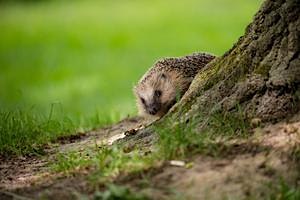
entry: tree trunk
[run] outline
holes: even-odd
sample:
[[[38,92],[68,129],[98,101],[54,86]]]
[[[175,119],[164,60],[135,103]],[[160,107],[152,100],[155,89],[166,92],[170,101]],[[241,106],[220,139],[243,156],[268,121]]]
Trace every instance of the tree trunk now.
[[[188,120],[204,114],[207,115],[217,110],[226,111],[233,111],[238,107],[242,109],[247,119],[258,118],[264,122],[274,122],[295,116],[299,116],[299,101],[300,93],[299,89],[300,77],[300,0],[267,0],[255,16],[253,22],[247,27],[246,32],[231,49],[222,56],[214,60],[208,65],[196,76],[189,89],[179,103],[175,106],[167,116],[178,119],[184,120]]]

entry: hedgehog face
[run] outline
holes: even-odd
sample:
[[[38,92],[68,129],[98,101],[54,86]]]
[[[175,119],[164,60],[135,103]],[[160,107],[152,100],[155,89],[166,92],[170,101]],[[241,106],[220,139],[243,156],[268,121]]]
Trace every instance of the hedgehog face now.
[[[146,81],[135,88],[135,92],[140,112],[148,114],[155,116],[162,116],[175,104],[176,100],[176,88],[166,73],[162,73],[149,77]]]

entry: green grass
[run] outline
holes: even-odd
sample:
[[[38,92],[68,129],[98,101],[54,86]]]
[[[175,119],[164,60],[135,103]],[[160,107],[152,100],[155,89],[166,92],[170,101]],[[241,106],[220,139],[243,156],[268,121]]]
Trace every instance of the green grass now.
[[[282,180],[277,184],[275,186],[273,182],[271,186],[270,184],[271,192],[271,193],[269,197],[267,198],[270,200],[299,200],[300,198],[300,187],[298,183],[298,187],[294,187],[289,185],[283,180]]]
[[[31,111],[23,110],[17,110],[11,111],[0,111],[0,153],[3,155],[9,155],[12,153],[19,155],[24,154],[42,154],[43,152],[42,145],[64,134],[75,134],[76,129],[74,125],[70,119],[66,118],[56,118],[56,120],[52,120],[52,115],[46,116],[36,113],[31,113]],[[30,114],[26,113],[29,112]]]
[[[248,0],[244,1],[228,0],[208,1],[210,0],[164,1],[91,1],[45,1],[37,2],[0,4],[0,89],[1,131],[0,152],[8,151],[15,153],[23,154],[31,151],[30,141],[39,145],[69,131],[71,127],[76,129],[85,130],[114,122],[128,115],[137,114],[131,88],[146,70],[159,58],[169,56],[179,56],[198,51],[206,51],[220,55],[231,47],[238,37],[242,35],[246,26],[260,5],[260,0]],[[55,114],[51,118],[51,123],[62,124],[61,119],[68,119],[73,126],[59,125],[55,129],[42,126],[49,121],[48,117],[53,104],[55,104]],[[6,125],[6,115],[10,115],[11,124]],[[38,135],[33,131],[38,128]]]
[[[96,184],[104,180],[106,182],[112,177],[116,177],[121,173],[132,173],[146,168],[151,166],[155,160],[155,156],[151,155],[144,155],[140,154],[137,150],[134,150],[129,153],[125,153],[120,146],[115,146],[109,147],[103,146],[100,148],[98,147],[90,149],[87,149],[83,152],[70,152],[56,155],[56,160],[50,163],[50,168],[55,172],[61,172],[67,175],[71,175],[81,171],[90,170],[94,171],[89,177],[90,182]]]
[[[250,126],[248,122],[244,120],[244,116],[239,111],[235,113],[215,113],[208,117],[203,116],[188,122],[189,123],[174,123],[171,119],[169,124],[159,125],[154,128],[159,136],[158,146],[159,152],[165,160],[176,159],[184,159],[188,156],[191,156],[199,153],[204,155],[215,156],[226,155],[227,152],[230,151],[230,147],[225,145],[226,141],[237,138],[245,138],[250,136],[249,132]],[[200,131],[198,126],[203,123],[205,124]]]

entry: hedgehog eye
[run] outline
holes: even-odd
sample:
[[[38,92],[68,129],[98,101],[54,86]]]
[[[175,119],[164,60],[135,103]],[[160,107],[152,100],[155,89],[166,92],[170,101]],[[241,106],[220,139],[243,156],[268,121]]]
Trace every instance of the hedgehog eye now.
[[[163,92],[159,90],[155,90],[154,94],[156,97],[160,97],[162,93]]]
[[[140,98],[141,101],[144,105],[145,103],[145,99],[144,98]]]

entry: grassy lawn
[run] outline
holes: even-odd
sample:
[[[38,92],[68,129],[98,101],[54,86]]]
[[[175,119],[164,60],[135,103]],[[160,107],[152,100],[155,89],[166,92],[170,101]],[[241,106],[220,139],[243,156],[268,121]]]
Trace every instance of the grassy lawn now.
[[[7,152],[20,154],[37,151],[39,145],[52,140],[61,135],[97,127],[114,122],[128,115],[136,114],[135,102],[132,93],[132,86],[137,82],[139,78],[158,58],[170,56],[179,56],[199,51],[205,51],[220,55],[230,48],[237,38],[243,34],[245,28],[260,5],[261,0],[247,0],[243,1],[229,0],[221,0],[211,1],[207,0],[165,1],[142,1],[47,1],[27,3],[0,4],[0,153]]]

